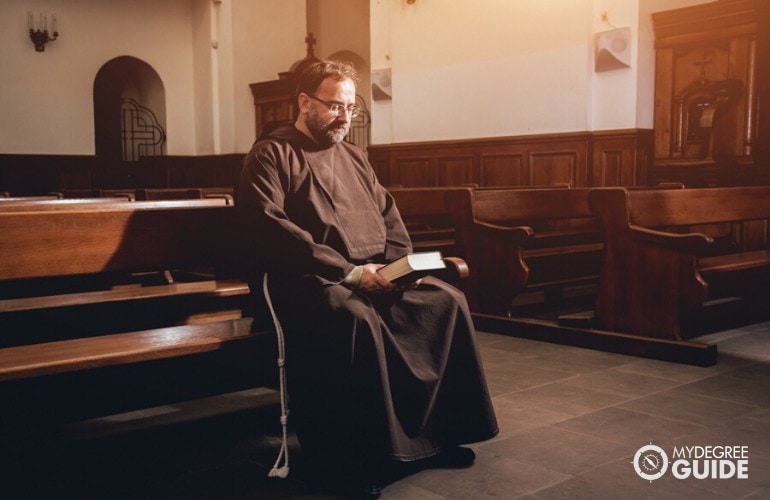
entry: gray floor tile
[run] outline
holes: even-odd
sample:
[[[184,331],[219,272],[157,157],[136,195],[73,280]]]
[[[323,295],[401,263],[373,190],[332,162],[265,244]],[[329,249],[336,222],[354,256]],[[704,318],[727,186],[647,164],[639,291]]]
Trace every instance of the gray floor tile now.
[[[554,471],[573,476],[586,472],[601,465],[618,460],[630,454],[628,446],[614,442],[549,426],[539,428],[504,439],[479,445],[479,449],[485,453],[533,464]]]
[[[528,493],[557,484],[569,478],[570,476],[528,463],[484,453],[483,449],[477,456],[477,460],[472,468],[460,470],[434,470],[421,472],[402,481],[449,499],[489,499],[493,498],[504,499],[516,498]]]
[[[725,403],[736,403],[744,405],[754,405],[764,407],[770,407],[770,379],[757,378],[751,379],[746,378],[746,371],[742,371],[743,376],[735,376],[730,372],[712,377],[699,381],[677,387],[673,390],[678,392],[698,395],[719,400]]]
[[[665,476],[653,482],[649,482],[637,476],[629,459],[625,458],[606,465],[595,468],[585,473],[553,486],[542,490],[527,498],[541,500],[571,499],[578,500],[614,499],[651,500],[681,500],[685,499],[710,500],[722,500],[729,498],[721,494],[705,489],[702,484],[682,481],[669,476]]]
[[[500,434],[494,439],[502,439],[509,436],[546,426],[572,418],[572,415],[565,413],[540,407],[527,406],[519,398],[515,398],[494,397],[493,402],[500,429]]]
[[[565,385],[588,388],[600,388],[604,392],[630,397],[638,397],[658,392],[680,385],[682,383],[659,377],[622,371],[615,369],[607,369],[577,376],[564,382]]]
[[[540,386],[572,377],[573,376],[565,372],[552,370],[547,368],[532,369],[532,367],[527,365],[499,361],[493,363],[485,361],[484,363],[487,381],[494,395],[518,391]]]
[[[554,424],[554,427],[560,428],[631,446],[634,452],[639,447],[651,441],[657,443],[671,441],[680,436],[691,434],[704,428],[694,424],[647,414],[615,407],[610,407]]]
[[[660,393],[636,399],[619,405],[618,407],[648,414],[665,417],[669,419],[693,423],[706,427],[713,427],[720,426],[727,420],[755,411],[757,407],[735,403],[726,405],[721,401],[697,395],[690,394],[680,391],[667,391]]]
[[[639,358],[614,368],[618,371],[667,379],[680,382],[692,382],[730,371],[739,366],[743,366],[754,362],[741,359],[738,364],[731,362],[737,358],[726,356],[720,356],[717,364],[709,367],[703,367],[656,360]]]
[[[575,416],[586,414],[627,401],[631,398],[587,388],[570,386],[562,382],[556,382],[542,386],[513,393],[505,394],[499,397],[506,399],[510,399],[517,402],[523,406],[546,409]]]

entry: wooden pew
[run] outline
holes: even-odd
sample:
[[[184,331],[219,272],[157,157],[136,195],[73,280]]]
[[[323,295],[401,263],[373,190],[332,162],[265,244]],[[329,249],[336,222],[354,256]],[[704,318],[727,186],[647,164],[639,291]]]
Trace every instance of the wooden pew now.
[[[63,198],[68,199],[76,198],[80,199],[85,198],[99,198],[103,197],[108,198],[119,198],[133,201],[137,198],[134,189],[100,189],[73,189],[65,190],[61,193]]]
[[[69,420],[131,409],[145,405],[253,387],[259,359],[257,345],[273,337],[269,331],[256,331],[247,312],[249,287],[240,277],[235,207],[200,199],[186,202],[131,202],[105,209],[50,210],[0,212],[0,378],[0,397],[6,410],[0,418],[0,425],[24,425],[49,419]],[[56,416],[44,410],[56,400]],[[266,361],[275,353],[268,349]],[[273,358],[266,373],[272,373]]]
[[[415,251],[439,250],[445,255],[455,254],[456,232],[455,223],[445,204],[446,193],[461,190],[534,189],[547,189],[570,188],[569,184],[562,183],[545,186],[508,186],[480,187],[476,185],[462,186],[427,187],[411,187],[389,186],[388,190],[393,197],[411,238]]]
[[[227,201],[227,204],[233,205],[233,197],[231,188],[149,188],[147,189],[140,189],[136,190],[136,199],[149,201],[156,200],[191,199],[202,199],[206,198],[223,199]]]
[[[595,189],[590,194],[590,207],[601,221],[604,233],[605,247],[595,313],[596,324],[603,329],[662,339],[682,339],[685,326],[702,315],[705,300],[729,297],[755,298],[766,294],[770,268],[770,252],[767,248],[766,219],[770,218],[770,187],[741,187],[684,190],[632,191],[617,188]],[[704,234],[703,230],[726,226],[733,229],[728,236]]]
[[[444,204],[445,194],[450,191],[469,188],[453,187],[436,187],[414,188],[392,187],[388,189],[393,198],[406,226],[413,244],[414,251],[425,251],[436,250],[440,251],[445,255],[452,255],[455,251],[456,231],[452,220]]]
[[[70,198],[50,200],[33,200],[20,203],[0,203],[0,212],[24,212],[43,211],[100,210],[105,210],[123,208],[129,209],[136,208],[146,209],[151,208],[198,207],[231,205],[230,200],[220,197],[185,200],[174,200],[142,201],[136,202],[116,197],[107,197],[105,198]]]
[[[0,197],[0,205],[12,203],[16,203],[33,202],[44,200],[54,200],[59,199],[62,197],[55,194],[49,195],[27,196],[16,196]]]
[[[28,211],[51,210],[68,210],[89,207],[95,209],[112,206],[118,203],[131,203],[127,200],[115,198],[65,198],[63,199],[42,199],[30,200],[19,202],[8,202],[0,203],[0,211],[4,212],[13,211]]]
[[[527,287],[529,291],[542,291],[550,296],[557,296],[564,287],[581,285],[595,280],[598,275],[599,258],[601,249],[600,234],[593,215],[588,208],[588,188],[517,189],[465,190],[447,192],[446,205],[455,222],[458,233],[458,255],[467,260],[471,273],[469,283],[469,300],[473,311],[490,314],[509,315],[513,299]]]

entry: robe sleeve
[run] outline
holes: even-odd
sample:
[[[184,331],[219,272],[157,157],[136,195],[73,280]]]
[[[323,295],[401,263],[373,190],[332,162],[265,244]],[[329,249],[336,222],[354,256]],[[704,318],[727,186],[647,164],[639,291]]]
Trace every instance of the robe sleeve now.
[[[341,254],[330,246],[315,242],[310,233],[299,226],[288,217],[284,209],[289,180],[289,160],[285,151],[280,151],[275,143],[268,142],[254,148],[246,157],[236,190],[236,202],[244,229],[249,251],[254,253],[253,258],[261,260],[260,265],[269,272],[277,271],[282,274],[303,275],[315,275],[325,284],[338,284],[356,267]]]

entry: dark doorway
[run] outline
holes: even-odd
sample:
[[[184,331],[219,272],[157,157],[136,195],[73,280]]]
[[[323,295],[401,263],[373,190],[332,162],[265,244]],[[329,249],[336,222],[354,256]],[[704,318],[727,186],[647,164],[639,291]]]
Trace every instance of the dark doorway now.
[[[165,154],[166,126],[165,93],[163,84],[157,72],[145,62],[131,56],[122,56],[111,60],[104,64],[95,77],[93,90],[94,102],[95,152],[101,165],[114,165],[124,162],[134,162],[145,156],[160,156]]]

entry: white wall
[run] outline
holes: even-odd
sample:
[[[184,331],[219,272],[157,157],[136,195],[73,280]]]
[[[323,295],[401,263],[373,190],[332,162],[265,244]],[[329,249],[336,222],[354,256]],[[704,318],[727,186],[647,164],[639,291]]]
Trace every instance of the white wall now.
[[[3,69],[0,78],[0,153],[94,154],[93,99],[93,81],[101,66],[115,57],[129,55],[145,61],[158,72],[166,90],[166,113],[168,136],[167,150],[169,154],[193,154],[195,150],[192,77],[191,12],[189,0],[106,2],[99,0],[81,0],[73,2],[4,0],[0,8],[0,65]],[[27,10],[33,8],[36,16],[41,11],[57,14],[60,37],[46,46],[45,52],[36,53],[27,33]]]
[[[369,5],[383,16],[372,20],[383,26],[372,26],[372,65],[387,64],[392,70],[393,100],[376,106],[373,121],[373,143],[452,139],[585,130],[589,125],[588,46],[587,35],[592,17],[591,0],[544,0],[524,2],[505,0],[456,0],[449,2],[434,0],[417,0],[413,5],[392,0],[387,11],[375,0]],[[380,123],[380,111],[391,119]]]
[[[232,93],[232,102],[224,104],[233,107],[233,115],[235,127],[234,152],[245,153],[249,150],[256,137],[253,98],[248,84],[277,79],[279,73],[288,71],[293,63],[304,58],[306,54],[306,46],[304,41],[307,31],[306,9],[305,0],[232,0],[232,5],[232,78],[228,83]]]
[[[588,130],[606,130],[640,128],[652,128],[652,122],[640,125],[637,120],[637,103],[639,98],[637,86],[640,79],[645,81],[654,79],[654,68],[639,68],[639,46],[636,40],[639,32],[638,2],[625,0],[593,0],[593,13],[587,34],[589,46],[587,61],[589,65],[589,84],[591,88],[591,99],[589,103],[591,118]],[[627,28],[631,30],[631,65],[627,67],[603,71],[595,71],[595,34],[619,28]]]
[[[210,0],[68,0],[2,0],[0,12],[0,154],[94,154],[93,81],[101,66],[117,56],[130,55],[151,65],[162,78],[166,97],[167,154],[190,155],[242,153],[248,150],[255,136],[252,98],[248,84],[272,79],[306,54],[304,38],[309,26],[317,30],[319,58],[341,50],[366,52],[372,69],[392,68],[393,100],[372,102],[372,143],[472,138],[575,131],[652,127],[654,56],[650,13],[707,2],[698,0],[418,0],[411,5],[402,0],[311,0],[308,8],[305,0],[225,0],[219,5]],[[593,33],[611,28],[599,18],[605,10],[612,25],[632,27],[634,60],[631,68],[601,73],[593,72]],[[36,53],[27,33],[27,11],[57,13],[61,38],[48,44],[45,53]]]
[[[167,155],[197,155],[248,151],[255,134],[254,115],[249,83],[274,79],[294,61],[305,56],[305,0],[225,0],[217,8],[211,0],[72,0],[65,2],[53,0],[1,0],[0,10],[0,154],[94,154],[93,83],[98,70],[108,61],[118,56],[129,55],[143,60],[155,69],[163,82],[166,101]],[[46,46],[45,53],[36,53],[27,33],[27,12],[31,7],[36,15],[42,11],[50,14],[57,13],[60,37]],[[211,46],[214,37],[221,37],[219,50]]]
[[[650,13],[709,1],[705,0],[460,0],[416,0],[412,5],[396,0],[371,0],[371,57],[373,69],[391,67],[394,99],[373,103],[373,143],[405,142],[595,130],[652,128],[654,65]],[[631,67],[597,73],[594,69],[594,33],[616,28],[631,27]]]
[[[315,56],[321,59],[334,58],[353,63],[359,72],[360,76],[357,92],[366,102],[367,106],[371,109],[370,54],[370,11],[369,0],[307,0],[307,28],[309,32],[313,32],[317,42],[315,46]]]

